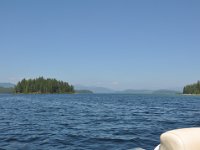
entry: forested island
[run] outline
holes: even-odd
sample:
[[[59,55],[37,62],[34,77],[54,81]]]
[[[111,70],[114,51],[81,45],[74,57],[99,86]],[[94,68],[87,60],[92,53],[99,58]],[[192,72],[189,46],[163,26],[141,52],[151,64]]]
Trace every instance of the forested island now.
[[[198,81],[198,82],[193,84],[187,85],[185,86],[183,90],[183,94],[200,94],[200,81]]]
[[[16,86],[15,87],[15,93],[34,93],[38,94],[57,93],[74,93],[75,91],[73,86],[68,84],[67,82],[59,81],[55,79],[48,78],[46,79],[42,77],[38,77],[40,78],[30,79],[24,79],[18,82]]]

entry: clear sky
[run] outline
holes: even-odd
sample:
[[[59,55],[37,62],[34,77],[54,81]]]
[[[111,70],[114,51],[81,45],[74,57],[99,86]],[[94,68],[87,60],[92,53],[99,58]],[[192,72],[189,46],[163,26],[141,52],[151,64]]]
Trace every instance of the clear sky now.
[[[15,83],[24,77],[29,78],[41,76],[55,78],[69,82],[72,84],[79,84],[89,86],[99,86],[108,87],[114,89],[125,89],[129,88],[136,89],[164,89],[168,88],[173,89],[179,88],[186,84],[195,82],[200,79],[200,0],[94,0],[17,0],[0,0],[0,82],[10,82]]]

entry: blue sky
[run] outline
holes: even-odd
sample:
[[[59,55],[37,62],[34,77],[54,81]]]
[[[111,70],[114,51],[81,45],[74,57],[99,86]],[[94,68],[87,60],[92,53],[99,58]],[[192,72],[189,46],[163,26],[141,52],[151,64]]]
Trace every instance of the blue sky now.
[[[136,89],[175,89],[180,88],[186,84],[195,82],[200,79],[200,8],[200,0],[169,0],[165,1],[155,0],[87,0],[55,1],[49,0],[34,0],[30,1],[24,0],[15,1],[7,0],[0,0],[0,66],[1,70],[0,75],[0,82],[10,82],[15,83],[24,77],[29,78],[41,76],[55,78],[69,82],[73,84],[78,84],[90,86],[102,86],[117,89],[125,89],[129,88]]]

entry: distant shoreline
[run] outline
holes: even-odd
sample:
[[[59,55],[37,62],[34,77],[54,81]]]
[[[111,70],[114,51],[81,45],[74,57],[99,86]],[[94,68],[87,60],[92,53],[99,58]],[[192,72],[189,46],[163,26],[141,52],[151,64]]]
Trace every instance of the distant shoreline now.
[[[189,96],[200,96],[200,94],[182,94],[180,95]]]

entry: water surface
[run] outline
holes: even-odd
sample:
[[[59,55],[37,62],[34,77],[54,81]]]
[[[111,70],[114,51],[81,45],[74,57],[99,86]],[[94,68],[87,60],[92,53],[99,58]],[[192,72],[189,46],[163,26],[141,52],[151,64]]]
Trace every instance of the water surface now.
[[[177,96],[155,95],[134,95],[112,94],[92,94],[56,95],[0,95],[0,149],[10,150],[14,150],[18,149],[23,150],[45,150],[109,150],[126,150],[138,147],[141,147],[147,150],[152,150],[159,142],[159,137],[161,133],[171,129],[187,127],[196,127],[200,126],[200,97],[196,96]]]

